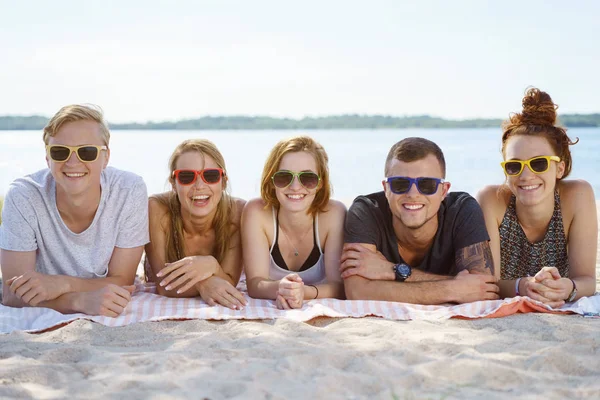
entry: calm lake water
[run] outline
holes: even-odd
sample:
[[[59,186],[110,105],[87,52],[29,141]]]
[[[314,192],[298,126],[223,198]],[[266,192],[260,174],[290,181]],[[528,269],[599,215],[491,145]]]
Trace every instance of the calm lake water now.
[[[177,144],[188,138],[205,138],[214,142],[224,155],[231,184],[230,191],[235,196],[247,199],[259,196],[260,178],[264,162],[272,146],[280,139],[296,135],[305,134],[312,136],[324,146],[329,155],[331,176],[334,189],[334,197],[348,203],[356,196],[380,190],[385,158],[391,146],[403,138],[413,136],[425,137],[437,143],[444,152],[447,164],[447,178],[452,184],[451,190],[468,192],[474,195],[483,185],[502,183],[504,176],[499,164],[502,160],[500,150],[500,129],[459,129],[349,130],[271,131],[111,131],[111,166],[132,171],[142,176],[147,184],[149,193],[155,193],[167,190],[168,158]],[[5,193],[9,185],[14,179],[46,167],[44,146],[41,131],[0,131],[0,195]],[[596,199],[600,199],[600,176],[598,172],[600,165],[600,129],[596,128],[569,129],[570,138],[579,137],[580,142],[572,148],[574,164],[570,178],[585,179],[593,185]]]

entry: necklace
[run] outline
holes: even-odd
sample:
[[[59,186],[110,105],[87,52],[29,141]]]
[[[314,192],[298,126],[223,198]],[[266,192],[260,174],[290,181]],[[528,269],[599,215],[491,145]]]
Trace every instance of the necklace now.
[[[299,256],[299,252],[297,248],[291,240],[290,238],[282,227],[280,225],[280,229],[284,234],[288,241],[292,246],[294,249],[294,256]],[[299,241],[299,243],[302,243],[303,240],[311,230],[312,226],[304,233]]]

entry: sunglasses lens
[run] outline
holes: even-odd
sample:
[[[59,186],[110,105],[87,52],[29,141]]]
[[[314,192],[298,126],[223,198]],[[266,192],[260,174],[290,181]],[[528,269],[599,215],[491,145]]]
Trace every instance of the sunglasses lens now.
[[[196,179],[196,172],[191,170],[182,170],[177,173],[177,178],[180,184],[185,185],[189,185],[193,183]]]
[[[49,152],[51,159],[55,161],[62,162],[67,160],[70,154],[70,149],[66,147],[62,146],[51,146]]]
[[[77,151],[77,153],[80,159],[85,162],[91,162],[96,160],[98,156],[98,150],[96,147],[90,146],[86,146],[84,147],[80,147]]]
[[[404,178],[395,178],[389,181],[390,188],[392,192],[398,194],[402,194],[408,192],[410,189],[410,182],[408,179]]]
[[[548,161],[546,158],[536,158],[532,160],[531,160],[529,165],[530,165],[532,170],[537,173],[541,173],[546,171],[547,170],[549,166]]]
[[[417,182],[418,190],[423,194],[427,195],[431,195],[437,192],[438,185],[438,181],[434,179],[428,178],[421,178],[417,180]]]
[[[217,169],[206,169],[201,173],[203,173],[203,177],[204,181],[210,184],[214,184],[220,181],[221,175],[221,171]]]
[[[313,189],[317,187],[319,182],[319,178],[317,174],[312,172],[307,172],[299,174],[299,178],[301,183],[306,189]]]
[[[280,188],[284,188],[290,185],[294,177],[294,176],[291,172],[283,171],[277,171],[273,176],[273,182],[276,187]]]
[[[506,162],[504,166],[505,170],[508,175],[516,175],[520,173],[522,164],[520,163],[522,162],[511,161],[513,162]]]

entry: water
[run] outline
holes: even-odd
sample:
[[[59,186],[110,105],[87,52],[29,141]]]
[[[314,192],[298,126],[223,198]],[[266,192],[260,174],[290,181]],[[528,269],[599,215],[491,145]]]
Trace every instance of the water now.
[[[273,145],[280,139],[300,134],[308,134],[321,143],[329,154],[331,177],[334,189],[334,197],[348,203],[358,195],[380,190],[385,159],[391,146],[403,138],[411,136],[421,136],[434,141],[441,147],[446,157],[447,169],[447,180],[452,183],[451,190],[468,192],[474,195],[485,184],[500,184],[505,179],[499,164],[502,160],[500,150],[500,129],[458,129],[354,130],[276,131],[113,131],[111,137],[111,157],[109,165],[137,173],[144,178],[150,194],[167,190],[168,158],[177,144],[188,138],[205,138],[214,142],[224,155],[231,184],[231,192],[235,196],[247,199],[259,196],[260,178],[264,161]],[[44,146],[41,131],[5,131],[0,133],[0,195],[5,193],[10,183],[16,178],[46,167]],[[596,199],[600,199],[600,177],[598,173],[600,148],[600,128],[580,128],[568,130],[572,138],[579,137],[581,142],[572,147],[574,164],[570,179],[585,179],[593,185]]]

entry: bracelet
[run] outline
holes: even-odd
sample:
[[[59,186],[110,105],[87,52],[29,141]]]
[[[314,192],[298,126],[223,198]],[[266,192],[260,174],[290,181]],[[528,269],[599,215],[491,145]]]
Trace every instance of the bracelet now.
[[[315,288],[316,292],[316,295],[314,299],[317,299],[319,295],[319,291],[317,287],[318,286],[312,285],[308,285],[306,286],[310,286],[314,288]]]
[[[516,279],[515,286],[515,294],[516,296],[520,296],[519,287],[520,282],[522,278],[520,277]]]
[[[576,296],[577,294],[577,288],[574,280],[570,278],[567,279],[570,279],[573,284],[573,288],[571,292],[567,298],[566,297],[565,302],[572,302]]]

